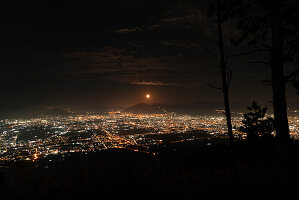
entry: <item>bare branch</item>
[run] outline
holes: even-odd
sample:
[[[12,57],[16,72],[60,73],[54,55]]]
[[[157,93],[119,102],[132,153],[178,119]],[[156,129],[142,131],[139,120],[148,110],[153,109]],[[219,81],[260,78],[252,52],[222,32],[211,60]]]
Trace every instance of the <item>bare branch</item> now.
[[[257,64],[270,65],[271,63],[270,62],[262,61],[251,61],[252,64]]]
[[[258,49],[250,51],[246,52],[242,52],[237,54],[234,54],[227,57],[231,58],[241,56],[248,55],[261,52],[269,52],[269,50],[267,49]]]
[[[226,55],[225,60],[225,65],[228,66],[229,59]]]
[[[272,83],[264,83],[266,84],[262,84],[265,86],[272,86]]]
[[[298,68],[286,76],[285,77],[285,81],[291,81],[295,79],[299,73],[299,68]]]
[[[214,58],[219,64],[220,62],[219,58],[208,49],[206,49],[208,54]]]
[[[271,46],[267,45],[263,43],[264,44],[261,44],[259,45],[269,50],[271,49]]]
[[[221,69],[220,65],[212,65],[211,67],[219,69]]]
[[[209,83],[207,83],[207,85],[214,89],[221,90],[223,89],[221,87],[217,87]]]
[[[270,80],[263,80],[260,82],[265,83],[262,85],[268,86],[272,85],[272,81]]]
[[[229,88],[232,78],[232,70],[230,69],[228,69],[227,76],[227,85]]]
[[[260,82],[265,83],[272,83],[272,81],[270,80],[263,80]]]
[[[229,88],[232,78],[232,70],[229,66],[229,59],[227,56],[225,59],[225,64],[227,68],[226,70],[226,74],[227,86]]]
[[[218,45],[218,42],[210,38],[206,37],[204,37],[205,39],[216,45]]]

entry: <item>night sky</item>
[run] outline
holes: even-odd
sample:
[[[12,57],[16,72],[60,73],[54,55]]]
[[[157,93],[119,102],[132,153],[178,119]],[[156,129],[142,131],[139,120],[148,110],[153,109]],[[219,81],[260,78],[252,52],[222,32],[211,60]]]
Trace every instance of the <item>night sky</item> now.
[[[207,9],[213,1],[197,0],[110,0],[104,1],[88,0],[79,2],[62,0],[41,0],[37,1],[13,1],[1,2],[0,10],[0,39],[1,93],[0,104],[6,105],[37,106],[53,106],[76,109],[82,109],[94,106],[130,106],[138,103],[145,102],[145,93],[151,93],[151,103],[174,104],[189,104],[197,101],[221,103],[223,99],[221,90],[212,89],[209,85],[221,86],[221,76],[220,71],[215,60],[208,52],[218,53],[215,45],[205,38],[216,38],[215,20],[207,16]],[[269,66],[253,64],[250,62],[265,55],[259,54],[234,58],[230,60],[230,65],[233,71],[233,76],[230,91],[231,104],[232,110],[249,105],[253,99],[264,105],[271,106],[270,102],[272,98],[271,86],[265,86],[261,81],[270,78],[270,70]],[[234,54],[249,50],[245,44],[237,47],[230,46],[229,39],[238,33],[231,24],[224,24],[224,30],[227,54]],[[287,87],[287,101],[291,108],[298,106],[299,96],[290,83]],[[291,66],[285,69],[289,71],[295,68]]]

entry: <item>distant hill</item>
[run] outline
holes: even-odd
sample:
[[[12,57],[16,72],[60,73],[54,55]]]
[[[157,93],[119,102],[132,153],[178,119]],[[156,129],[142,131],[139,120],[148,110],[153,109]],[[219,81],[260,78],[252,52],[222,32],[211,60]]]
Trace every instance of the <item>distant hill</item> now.
[[[222,109],[222,105],[218,103],[212,102],[202,101],[198,101],[193,103],[188,104],[172,105],[167,106],[167,110],[171,112],[176,112],[182,114],[200,115],[204,115],[217,114],[217,111],[215,110],[219,110]]]
[[[113,106],[97,105],[83,105],[79,107],[77,107],[71,108],[77,113],[81,113],[83,114],[87,112],[89,113],[98,114],[104,114],[110,111],[117,110],[123,110],[124,108],[125,107],[117,106]]]
[[[72,114],[74,114],[70,111],[65,109],[53,107],[49,108],[39,107],[25,107],[14,105],[10,105],[0,104],[0,118],[29,118],[33,117],[50,116],[64,116]]]
[[[0,118],[11,118],[17,116],[23,116],[26,112],[24,108],[16,105],[12,105],[0,104]]]
[[[152,104],[140,103],[133,106],[126,108],[125,111],[139,114],[139,113],[156,114],[160,114],[165,113],[164,109],[165,109],[163,105],[159,104]]]
[[[135,113],[146,113],[150,114],[154,113],[159,114],[167,112],[175,112],[180,114],[201,115],[217,114],[217,109],[222,109],[222,105],[217,104],[212,102],[199,101],[189,104],[175,104],[177,105],[161,104],[156,103],[154,104],[150,104],[142,103],[126,108],[125,111]]]

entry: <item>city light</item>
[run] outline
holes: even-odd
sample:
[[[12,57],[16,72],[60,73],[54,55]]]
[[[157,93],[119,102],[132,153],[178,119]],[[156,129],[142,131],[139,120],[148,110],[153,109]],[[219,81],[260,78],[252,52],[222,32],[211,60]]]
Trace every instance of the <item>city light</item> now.
[[[119,111],[114,111],[102,115],[84,114],[80,115],[34,118],[26,120],[15,120],[5,119],[0,121],[0,161],[35,160],[51,155],[62,154],[69,154],[73,152],[86,152],[99,151],[112,148],[124,148],[149,153],[155,155],[155,148],[159,148],[171,140],[171,142],[181,142],[193,140],[200,141],[206,145],[212,145],[214,141],[227,141],[225,117],[221,115],[215,116],[199,116],[179,115],[174,113],[156,114],[136,114]],[[298,139],[299,135],[298,117],[290,117],[290,122],[291,137]],[[241,127],[243,115],[233,118],[233,127]],[[239,132],[238,128],[234,128],[234,135],[236,139],[242,139],[246,138],[246,134]]]

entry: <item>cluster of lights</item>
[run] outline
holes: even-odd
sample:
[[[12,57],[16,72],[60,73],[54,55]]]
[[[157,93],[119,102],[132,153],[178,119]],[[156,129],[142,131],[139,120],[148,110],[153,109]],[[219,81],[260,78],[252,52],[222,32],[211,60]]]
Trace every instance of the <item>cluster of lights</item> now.
[[[180,141],[199,139],[200,135],[194,135],[190,138],[187,133],[198,132],[203,132],[208,134],[210,138],[227,138],[226,129],[224,116],[205,116],[197,117],[185,115],[178,115],[174,113],[162,114],[136,114],[117,111],[111,112],[104,115],[94,115],[90,114],[69,116],[65,117],[48,117],[25,120],[4,120],[0,121],[0,161],[9,160],[30,160],[34,161],[40,157],[44,157],[51,154],[64,154],[74,152],[85,152],[101,150],[111,148],[129,148],[137,150],[141,147],[148,150],[150,147],[160,145],[163,141],[149,136],[153,135],[174,134],[180,134]],[[290,117],[290,126],[291,136],[295,138],[299,137],[299,117]],[[242,117],[232,119],[235,127],[239,127],[242,123]],[[246,135],[240,132],[236,129],[233,129],[235,136],[242,139]]]

